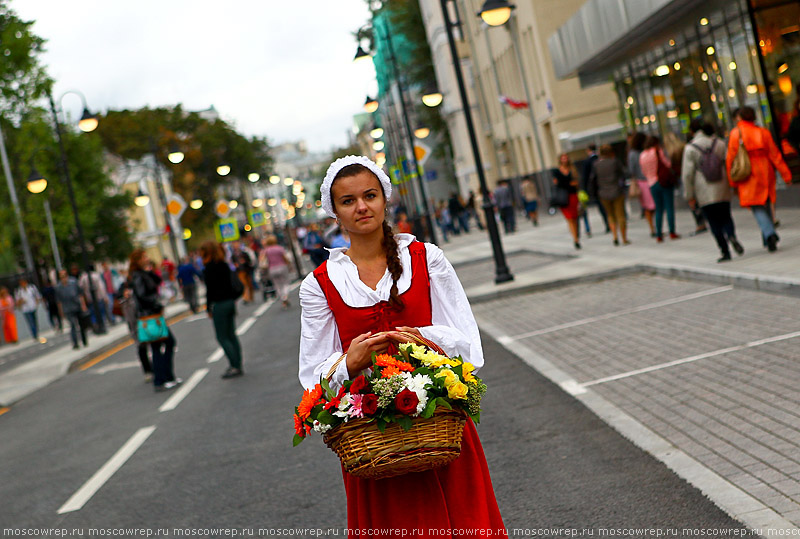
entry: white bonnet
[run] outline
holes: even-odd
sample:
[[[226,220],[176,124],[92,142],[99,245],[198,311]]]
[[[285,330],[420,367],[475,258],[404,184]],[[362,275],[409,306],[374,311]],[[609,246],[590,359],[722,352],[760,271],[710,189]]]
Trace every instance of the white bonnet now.
[[[320,188],[322,209],[330,216],[336,218],[331,197],[331,186],[337,174],[345,167],[354,164],[359,164],[364,166],[376,175],[382,186],[384,194],[387,200],[391,197],[392,191],[392,187],[390,179],[378,165],[368,158],[364,156],[357,156],[349,155],[338,159],[331,164],[327,170],[326,174]]]

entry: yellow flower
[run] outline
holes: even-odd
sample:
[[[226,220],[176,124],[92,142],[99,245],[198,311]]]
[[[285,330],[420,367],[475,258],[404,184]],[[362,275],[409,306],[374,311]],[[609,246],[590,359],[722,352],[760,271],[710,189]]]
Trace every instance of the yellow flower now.
[[[452,370],[448,369],[443,369],[435,374],[435,378],[444,378],[445,383],[445,387],[449,389],[452,385],[456,383],[460,383],[456,374]]]
[[[467,385],[461,382],[457,381],[451,385],[447,388],[448,392],[448,396],[453,399],[466,399],[467,397],[468,389]]]
[[[475,381],[475,377],[472,373],[475,368],[472,364],[468,362],[464,362],[462,369],[462,377],[464,381],[469,382]]]

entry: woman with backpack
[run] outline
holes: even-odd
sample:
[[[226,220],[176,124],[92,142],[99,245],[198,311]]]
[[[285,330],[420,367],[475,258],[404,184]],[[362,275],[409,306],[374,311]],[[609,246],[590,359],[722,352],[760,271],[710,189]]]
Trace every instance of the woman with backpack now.
[[[713,126],[696,117],[690,124],[691,141],[686,147],[683,154],[682,177],[685,198],[692,209],[699,208],[702,212],[723,255],[718,259],[719,263],[731,260],[729,243],[740,256],[744,253],[744,249],[736,238],[730,203],[731,190],[726,178],[724,163],[726,153],[725,144],[715,136]]]
[[[775,200],[775,170],[777,169],[787,184],[791,183],[792,176],[775,143],[769,130],[755,125],[755,109],[746,105],[739,110],[739,121],[730,134],[726,160],[726,164],[731,186],[737,188],[741,206],[750,208],[761,230],[763,242],[770,252],[776,251],[779,238],[775,231],[771,205]],[[747,161],[747,167],[739,161]]]
[[[674,240],[681,238],[676,232],[674,201],[674,192],[676,183],[675,176],[672,170],[672,162],[665,154],[658,137],[652,135],[647,137],[644,146],[644,150],[640,156],[640,168],[645,177],[655,204],[655,226],[656,240],[663,243],[663,215],[666,210],[670,238]]]

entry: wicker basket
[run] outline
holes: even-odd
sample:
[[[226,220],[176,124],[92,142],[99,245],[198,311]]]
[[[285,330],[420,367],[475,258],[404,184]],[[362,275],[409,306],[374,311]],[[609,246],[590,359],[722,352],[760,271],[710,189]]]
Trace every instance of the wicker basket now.
[[[438,407],[431,418],[414,418],[411,430],[405,431],[398,423],[389,423],[381,434],[375,422],[364,418],[350,421],[335,428],[324,436],[324,441],[339,457],[346,471],[359,478],[380,479],[415,472],[420,472],[451,463],[459,456],[466,415],[463,411]]]

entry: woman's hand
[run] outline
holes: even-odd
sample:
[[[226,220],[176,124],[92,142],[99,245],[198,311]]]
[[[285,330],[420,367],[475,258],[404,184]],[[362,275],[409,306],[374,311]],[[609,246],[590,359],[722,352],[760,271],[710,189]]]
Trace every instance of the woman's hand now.
[[[423,337],[420,331],[417,327],[400,326],[395,328],[395,331],[389,332],[386,334],[387,338],[399,344],[402,343],[419,343],[415,340],[414,339],[400,333],[411,333],[419,337]]]
[[[386,335],[372,336],[372,332],[368,332],[360,335],[353,339],[347,352],[346,363],[348,372],[351,377],[356,374],[372,365],[372,353],[374,352],[379,354],[387,352],[389,344],[388,339]]]

